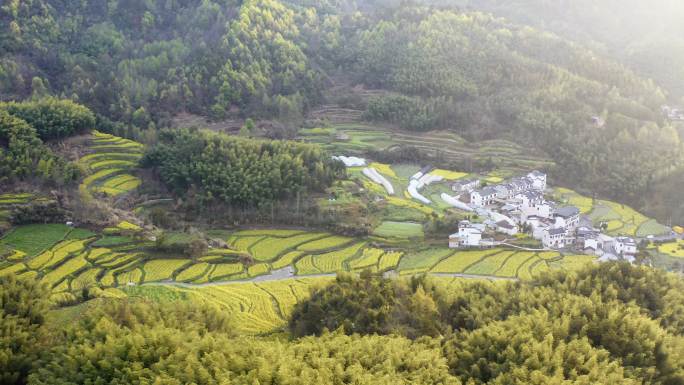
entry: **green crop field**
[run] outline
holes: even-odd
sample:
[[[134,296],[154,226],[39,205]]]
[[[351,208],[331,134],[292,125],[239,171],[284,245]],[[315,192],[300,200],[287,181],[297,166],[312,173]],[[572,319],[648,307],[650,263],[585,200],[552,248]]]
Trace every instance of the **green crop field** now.
[[[66,240],[61,242],[51,249],[44,252],[30,260],[27,265],[32,269],[48,269],[54,265],[61,262],[72,254],[82,251],[85,247],[85,241],[73,240]]]
[[[61,224],[37,224],[35,225],[27,225],[16,228],[0,240],[0,244],[5,245],[24,252],[29,258],[49,248],[56,243],[65,238],[72,228]]]
[[[423,226],[418,223],[404,222],[384,221],[373,232],[374,235],[390,238],[424,238]]]
[[[320,144],[333,153],[353,155],[362,155],[369,150],[381,150],[400,145],[416,148],[427,154],[440,157],[454,163],[461,163],[467,160],[493,160],[504,169],[517,170],[543,169],[553,165],[550,158],[538,152],[531,154],[527,148],[506,140],[491,140],[479,142],[469,142],[451,131],[407,132],[356,123],[333,124],[328,127],[312,129],[303,129],[299,131],[299,138],[311,142]]]

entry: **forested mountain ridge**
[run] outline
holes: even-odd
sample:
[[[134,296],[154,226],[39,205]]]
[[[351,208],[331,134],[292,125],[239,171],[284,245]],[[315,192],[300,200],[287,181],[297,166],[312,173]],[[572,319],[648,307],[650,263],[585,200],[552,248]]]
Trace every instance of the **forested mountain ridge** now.
[[[0,8],[2,56],[0,60],[0,99],[20,99],[50,94],[72,99],[111,119],[144,130],[167,126],[176,114],[187,112],[214,119],[255,117],[272,119],[297,127],[313,105],[324,103],[322,95],[341,77],[350,84],[379,89],[379,96],[360,100],[365,119],[409,130],[450,129],[471,140],[506,138],[551,155],[557,166],[553,173],[556,181],[641,207],[655,180],[665,178],[682,160],[679,135],[661,115],[659,106],[668,100],[664,91],[617,63],[552,34],[478,12],[463,12],[449,2],[438,7],[391,2],[354,2],[253,0],[242,2],[205,0],[140,2],[127,0],[70,4],[46,0],[11,1]],[[279,136],[291,136],[291,129]]]
[[[610,0],[597,2],[588,0],[575,1],[505,0],[437,0],[430,3],[456,5],[466,9],[474,9],[489,12],[518,22],[554,32],[560,35],[592,46],[624,62],[643,76],[656,80],[658,84],[668,90],[673,101],[680,100],[684,95],[684,28],[681,21],[684,16],[684,8],[680,2],[665,0],[646,2],[635,0],[620,1]]]

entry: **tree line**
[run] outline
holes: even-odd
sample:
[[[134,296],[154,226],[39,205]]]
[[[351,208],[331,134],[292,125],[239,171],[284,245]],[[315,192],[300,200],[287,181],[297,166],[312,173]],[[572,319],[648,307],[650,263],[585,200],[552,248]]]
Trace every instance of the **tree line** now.
[[[179,195],[203,205],[222,203],[239,207],[260,207],[276,201],[291,198],[299,199],[309,192],[320,192],[345,174],[343,164],[334,160],[318,146],[290,141],[274,141],[245,138],[194,129],[164,130],[160,135],[160,142],[146,153],[141,165],[147,167],[153,167],[165,184]]]

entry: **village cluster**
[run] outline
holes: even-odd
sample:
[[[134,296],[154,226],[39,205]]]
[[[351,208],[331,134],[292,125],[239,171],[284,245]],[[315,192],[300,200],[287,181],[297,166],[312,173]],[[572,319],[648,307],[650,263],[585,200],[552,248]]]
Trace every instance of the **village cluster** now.
[[[457,232],[449,236],[449,247],[454,248],[485,248],[506,244],[507,240],[495,234],[512,237],[524,231],[543,244],[543,248],[557,250],[566,249],[599,256],[599,260],[604,261],[622,259],[633,261],[637,252],[637,243],[634,238],[622,236],[615,237],[605,234],[593,227],[592,221],[582,215],[579,208],[569,205],[562,205],[546,199],[544,194],[547,189],[547,174],[535,170],[523,176],[516,177],[498,184],[487,185],[478,178],[459,179],[451,184],[452,195],[443,192],[440,199],[455,208],[472,213],[479,221],[464,220],[459,223]],[[421,194],[420,190],[432,183],[445,181],[443,177],[434,173],[432,167],[426,166],[410,177],[407,192],[410,197],[427,205],[432,204],[431,200]],[[363,167],[362,173],[372,181],[384,187],[388,195],[395,195],[395,189],[391,182],[373,167],[367,164],[364,158],[339,156],[334,158],[341,161],[348,167]]]
[[[449,241],[452,248],[490,247],[502,243],[491,238],[485,238],[484,234],[496,232],[512,236],[525,229],[547,249],[574,249],[585,253],[599,255],[601,261],[622,258],[632,261],[637,253],[637,242],[631,237],[612,237],[593,227],[591,221],[583,217],[577,207],[568,205],[564,206],[545,199],[544,193],[547,187],[547,175],[538,171],[533,171],[525,176],[513,178],[505,182],[489,186],[481,186],[480,179],[471,179],[459,180],[452,185],[452,190],[458,195],[452,198],[457,199],[480,217],[486,219],[481,223],[473,223],[469,221],[460,221],[457,232],[451,235]]]

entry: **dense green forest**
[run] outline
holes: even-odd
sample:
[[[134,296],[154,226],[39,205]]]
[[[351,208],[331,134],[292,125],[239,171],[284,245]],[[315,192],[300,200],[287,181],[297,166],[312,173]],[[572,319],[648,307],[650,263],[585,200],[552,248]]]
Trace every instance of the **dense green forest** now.
[[[0,8],[0,99],[10,100],[53,95],[82,103],[104,118],[140,129],[166,127],[177,113],[194,113],[213,119],[236,118],[270,118],[296,126],[313,106],[323,103],[326,91],[341,84],[381,90],[372,98],[360,98],[365,118],[409,130],[450,129],[471,140],[509,138],[552,155],[557,167],[553,174],[557,182],[579,185],[595,193],[643,207],[655,181],[665,180],[682,159],[679,135],[660,115],[660,105],[667,101],[667,92],[602,54],[543,31],[545,27],[505,13],[520,24],[469,10],[473,8],[504,12],[516,6],[500,6],[494,1],[429,1],[401,4],[395,1],[299,1],[283,3],[276,0],[226,1],[85,1],[73,4],[45,0],[10,1]],[[543,19],[553,25],[555,7],[538,7],[551,17]],[[599,32],[614,30],[601,22],[589,23]],[[572,5],[577,21],[587,7]],[[525,9],[535,7],[535,1],[527,1]],[[604,7],[591,11],[602,16]]]
[[[341,163],[334,161],[315,145],[285,141],[272,141],[249,139],[204,131],[184,130],[163,131],[159,143],[143,158],[143,165],[156,168],[163,182],[178,193],[187,197],[189,192],[193,193],[196,200],[203,204],[220,202],[238,206],[260,206],[283,198],[293,198],[308,191],[321,192],[337,178],[344,176],[345,172]]]
[[[141,383],[340,384],[511,384],[684,384],[684,367],[682,303],[683,284],[680,278],[647,268],[614,263],[586,268],[576,273],[557,272],[528,283],[469,281],[446,284],[424,278],[391,281],[365,274],[360,277],[342,276],[299,305],[291,321],[292,336],[245,337],[234,334],[230,314],[206,304],[155,302],[138,298],[94,300],[80,315],[70,312],[63,313],[60,324],[45,301],[45,289],[32,282],[0,278],[0,316],[5,327],[0,329],[1,370],[3,383],[32,384]],[[321,317],[321,325],[306,321]]]

